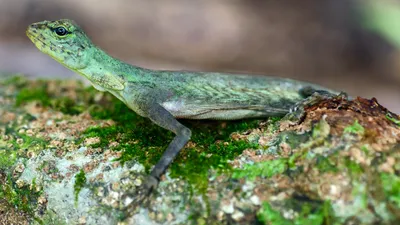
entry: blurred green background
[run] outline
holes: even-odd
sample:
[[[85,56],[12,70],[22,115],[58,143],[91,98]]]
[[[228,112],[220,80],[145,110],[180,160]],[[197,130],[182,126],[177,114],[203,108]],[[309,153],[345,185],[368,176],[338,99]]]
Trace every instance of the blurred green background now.
[[[114,56],[135,65],[156,69],[193,70],[250,73],[287,77],[309,81],[347,92],[351,95],[359,95],[365,97],[377,97],[379,102],[394,112],[400,113],[400,0],[241,0],[150,0],[118,0],[110,1],[88,0],[0,0],[0,74],[19,73],[33,77],[82,79],[37,50],[25,36],[25,29],[32,22],[70,18],[79,23],[93,40],[98,45]]]

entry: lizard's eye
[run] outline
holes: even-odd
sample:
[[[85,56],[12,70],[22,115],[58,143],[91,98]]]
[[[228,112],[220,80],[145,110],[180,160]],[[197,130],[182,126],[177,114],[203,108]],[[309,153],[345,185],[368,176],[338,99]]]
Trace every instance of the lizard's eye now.
[[[60,36],[63,36],[67,34],[69,32],[65,29],[67,28],[62,27],[58,27],[54,29],[55,33]]]

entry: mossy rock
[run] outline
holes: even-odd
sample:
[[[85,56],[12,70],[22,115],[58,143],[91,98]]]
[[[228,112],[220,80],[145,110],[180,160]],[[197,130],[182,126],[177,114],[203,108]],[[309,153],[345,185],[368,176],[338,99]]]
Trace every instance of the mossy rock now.
[[[98,92],[75,81],[27,80],[22,77],[14,77],[0,82],[0,206],[9,208],[21,224],[136,224],[216,224],[394,224],[399,221],[400,209],[400,132],[399,117],[381,106],[375,99],[369,100],[361,98],[350,100],[339,97],[325,100],[306,108],[305,118],[299,123],[273,118],[229,122],[219,121],[181,121],[193,131],[192,139],[182,151],[163,177],[157,190],[144,204],[134,210],[124,208],[126,204],[135,198],[135,192],[152,166],[157,162],[173,135],[134,113],[111,95]]]

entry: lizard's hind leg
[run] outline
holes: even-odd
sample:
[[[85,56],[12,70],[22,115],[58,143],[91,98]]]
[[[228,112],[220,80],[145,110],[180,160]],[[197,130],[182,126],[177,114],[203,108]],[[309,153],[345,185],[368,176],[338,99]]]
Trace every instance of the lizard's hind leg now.
[[[289,113],[282,119],[285,120],[289,120],[293,122],[295,124],[300,124],[306,116],[305,107],[314,105],[315,104],[324,100],[336,97],[340,97],[344,99],[347,99],[348,97],[347,93],[343,92],[338,93],[334,93],[326,90],[322,90],[316,89],[310,86],[304,88],[299,91],[304,98],[303,100],[297,103],[291,108]]]

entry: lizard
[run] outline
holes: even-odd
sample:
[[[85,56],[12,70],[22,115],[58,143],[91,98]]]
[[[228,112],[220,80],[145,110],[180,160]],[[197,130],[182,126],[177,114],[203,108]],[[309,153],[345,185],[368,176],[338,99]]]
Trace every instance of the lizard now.
[[[154,70],[128,64],[111,56],[95,45],[79,25],[72,20],[66,19],[37,22],[28,26],[26,33],[29,38],[39,50],[48,55],[66,67],[88,79],[96,90],[109,92],[125,104],[140,116],[146,117],[159,126],[173,132],[175,136],[151,171],[143,185],[143,193],[147,194],[157,188],[160,179],[174,159],[190,139],[192,131],[177,120],[179,119],[237,120],[247,118],[260,118],[274,116],[284,116],[296,107],[298,107],[315,93],[321,93],[336,95],[336,92],[315,84],[284,78],[239,74],[233,74],[210,72]]]

